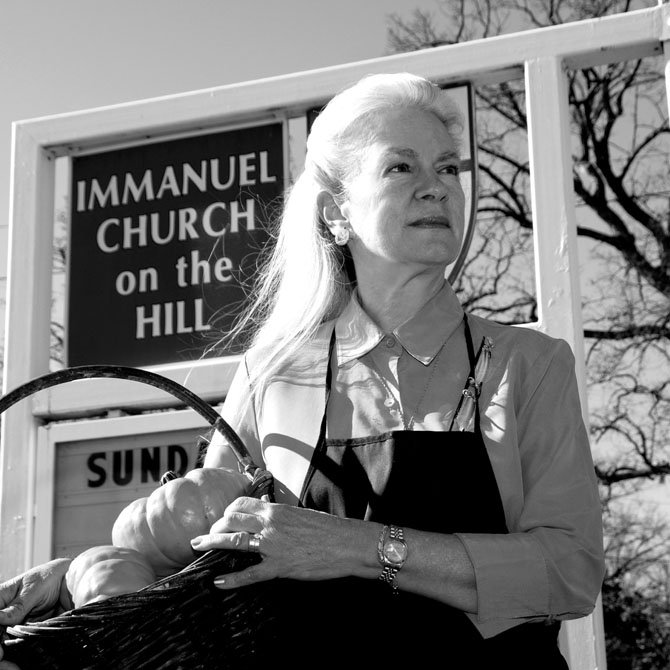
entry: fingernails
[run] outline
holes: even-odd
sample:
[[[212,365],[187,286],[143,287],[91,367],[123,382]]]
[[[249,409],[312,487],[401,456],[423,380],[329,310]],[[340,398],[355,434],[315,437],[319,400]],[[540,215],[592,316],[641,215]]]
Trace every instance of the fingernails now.
[[[192,547],[195,548],[199,547],[202,543],[202,538],[200,537],[196,537],[190,540],[192,541],[190,542]]]
[[[225,586],[226,585],[226,581],[225,577],[220,576],[222,577],[216,577],[214,580],[214,585],[217,587],[221,588]]]

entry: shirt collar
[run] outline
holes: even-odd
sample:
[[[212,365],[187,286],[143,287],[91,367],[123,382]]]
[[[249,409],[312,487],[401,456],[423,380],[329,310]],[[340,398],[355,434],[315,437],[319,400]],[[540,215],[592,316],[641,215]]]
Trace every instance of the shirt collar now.
[[[463,318],[463,310],[450,285],[446,281],[444,286],[408,320],[393,330],[393,334],[407,352],[418,361],[425,365],[429,365],[446,341],[459,325]],[[372,321],[359,302],[355,291],[349,302],[335,324],[338,366],[341,366],[368,353],[381,342],[386,334]]]

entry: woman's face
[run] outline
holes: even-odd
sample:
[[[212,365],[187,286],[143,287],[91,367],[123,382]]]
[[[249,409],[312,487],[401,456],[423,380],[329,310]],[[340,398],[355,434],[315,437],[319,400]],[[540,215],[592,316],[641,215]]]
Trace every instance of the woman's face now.
[[[364,264],[374,270],[389,261],[396,267],[398,263],[445,268],[456,259],[462,240],[464,225],[464,196],[458,175],[460,163],[455,143],[440,120],[431,113],[414,108],[388,111],[373,116],[371,122],[376,127],[369,142],[360,148],[360,169],[345,182],[346,198],[339,209],[352,228],[353,234],[349,245],[357,271]]]

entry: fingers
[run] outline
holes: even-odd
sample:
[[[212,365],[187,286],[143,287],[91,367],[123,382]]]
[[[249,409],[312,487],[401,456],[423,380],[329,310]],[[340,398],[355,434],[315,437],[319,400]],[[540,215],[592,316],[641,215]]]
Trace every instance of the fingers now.
[[[267,508],[268,504],[267,502],[250,496],[242,496],[237,498],[227,506],[226,512],[238,512],[250,514],[260,514]]]
[[[27,613],[21,587],[21,580],[18,578],[14,578],[0,586],[0,606],[3,606],[0,610],[0,626],[12,625],[21,623],[25,617]]]
[[[347,544],[351,535],[351,547],[361,545],[361,538],[367,546],[370,529],[368,522],[344,520],[329,514],[282,504],[265,502],[252,498],[239,498],[227,508],[224,517],[213,525],[209,534],[196,537],[192,541],[192,546],[199,551],[214,549],[225,549],[259,553],[263,560],[238,572],[219,576],[214,583],[219,589],[230,589],[275,578],[288,578],[302,580],[331,579],[352,574],[351,563],[359,557]],[[375,541],[379,530],[374,527]]]
[[[21,588],[21,580],[19,576],[0,584],[0,608],[5,608],[18,596]],[[0,609],[1,613],[4,609]]]
[[[229,590],[249,585],[260,582],[267,581],[276,577],[275,573],[268,568],[262,563],[239,572],[226,574],[215,578],[214,585],[221,590]]]
[[[18,624],[24,620],[26,616],[26,610],[23,601],[19,601],[1,610],[0,611],[0,625],[3,626]]]
[[[242,497],[237,499],[227,507],[223,517],[212,524],[209,534],[196,537],[191,540],[192,547],[198,551],[206,551],[212,549],[228,549],[244,551],[250,551],[249,540],[253,535],[260,534],[265,528],[266,524],[260,513],[268,511],[268,504],[251,497]]]
[[[242,512],[226,510],[224,517],[216,521],[210,528],[210,533],[221,533],[241,531],[245,531],[252,534],[261,532],[264,528],[264,523],[262,518],[254,514]]]
[[[211,549],[226,549],[240,551],[250,551],[249,543],[254,534],[244,531],[239,532],[225,533],[211,533],[207,535],[197,536],[191,540],[191,546],[198,551],[207,551]]]

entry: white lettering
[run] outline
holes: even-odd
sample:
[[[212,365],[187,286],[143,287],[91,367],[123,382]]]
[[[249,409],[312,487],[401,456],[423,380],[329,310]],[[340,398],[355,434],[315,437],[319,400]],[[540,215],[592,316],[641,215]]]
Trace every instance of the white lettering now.
[[[166,303],[163,305],[164,313],[164,335],[170,335],[174,334],[173,325],[173,303]]]
[[[239,185],[242,186],[255,185],[255,180],[251,177],[255,171],[255,164],[251,160],[255,157],[254,153],[240,155],[239,158],[240,176]]]
[[[204,192],[207,190],[207,162],[203,160],[200,167],[200,173],[197,173],[189,163],[183,165],[182,186],[182,194],[186,196],[189,192],[189,182],[194,184],[199,191]]]
[[[117,277],[115,284],[117,293],[123,296],[127,296],[134,292],[136,287],[136,279],[134,274],[130,271],[122,271]]]
[[[218,190],[226,190],[231,186],[235,179],[235,156],[229,156],[229,167],[228,178],[225,183],[221,183],[219,175],[219,159],[213,159],[210,161],[211,175],[211,181],[213,186]]]
[[[177,273],[177,285],[181,288],[189,286],[212,283],[212,267],[210,263],[207,259],[201,260],[198,250],[191,251],[190,262],[186,260],[185,256],[179,257],[175,265]],[[233,263],[231,259],[227,257],[222,257],[215,262],[213,268],[213,275],[216,280],[222,282],[228,282],[233,278],[231,272],[233,269]],[[187,275],[190,269],[190,276]]]
[[[200,255],[198,250],[193,250],[191,253],[191,285],[196,285],[200,283],[207,284],[211,282],[211,271],[210,266],[207,260],[200,260]]]
[[[137,290],[141,293],[145,293],[150,291],[154,291],[158,289],[158,274],[156,268],[151,267],[147,268],[143,268],[139,270],[139,290],[138,287],[138,281],[135,275],[131,271],[127,270],[122,272],[117,276],[115,284],[117,293],[123,296],[127,296],[133,293]]]
[[[119,220],[115,218],[106,219],[99,227],[96,236],[98,248],[105,253],[111,253],[116,251],[120,248],[118,243],[111,245],[107,244],[105,236],[108,228],[111,226],[119,226],[120,224]]]
[[[144,293],[158,290],[158,274],[156,268],[152,267],[147,268],[143,268],[139,270],[139,292]]]
[[[215,202],[208,205],[202,213],[202,219],[199,218],[199,213],[194,207],[144,214],[140,214],[136,217],[110,218],[104,220],[98,227],[96,234],[97,247],[104,253],[113,253],[123,249],[143,248],[151,244],[166,245],[176,239],[180,241],[197,240],[204,236],[215,238],[221,237],[228,233],[239,233],[241,224],[248,231],[255,231],[255,199],[249,198],[242,203],[235,201],[229,203]]]
[[[152,177],[152,170],[146,169],[139,185],[137,185],[132,174],[128,173],[125,174],[124,187],[122,198],[122,204],[128,204],[130,194],[134,202],[138,202],[144,193],[146,201],[153,201],[154,195]]]
[[[197,219],[197,212],[194,208],[191,207],[179,210],[179,240],[183,240],[187,239],[187,234],[189,239],[198,239],[199,235],[195,229],[194,225]]]
[[[145,327],[150,324],[151,328],[151,337],[156,337],[160,336],[160,320],[161,304],[155,304],[151,306],[151,316],[145,316],[145,306],[136,306],[136,339],[143,339],[146,337],[145,332]]]
[[[230,272],[233,267],[231,259],[227,257],[222,257],[216,261],[214,269],[214,274],[216,279],[221,282],[228,282],[233,278]]]
[[[175,266],[177,271],[177,283],[180,288],[186,287],[188,285],[186,281],[185,275],[188,265],[184,256],[180,256]]]
[[[224,220],[219,230],[215,230],[211,224],[212,213],[217,209],[226,212],[226,204],[219,202],[213,202],[205,210],[203,214],[203,228],[207,234],[213,237],[225,235],[226,229],[226,224],[227,222],[224,214]]]
[[[238,222],[242,219],[246,219],[246,230],[255,230],[255,201],[251,198],[246,199],[246,210],[240,210],[238,201],[234,201],[230,203],[230,233],[238,233],[239,229]]]
[[[86,183],[85,179],[77,182],[77,212],[85,211],[85,201]]]
[[[236,185],[240,187],[252,186],[258,183],[275,183],[279,180],[276,175],[270,173],[269,163],[270,159],[269,151],[262,151],[202,160],[199,164],[183,163],[177,166],[169,165],[159,174],[148,168],[140,175],[136,176],[129,171],[119,175],[112,175],[106,183],[101,183],[97,178],[76,181],[76,208],[78,212],[142,201],[151,201],[165,197],[178,197],[187,195],[197,190],[204,193],[210,188],[220,191],[224,191]]]
[[[193,332],[193,326],[187,326],[185,322],[185,305],[184,301],[177,301],[176,305],[177,309],[177,334],[184,334]]]
[[[161,245],[169,243],[174,238],[175,220],[174,211],[170,210],[168,218],[168,230],[166,236],[162,237],[160,235],[160,217],[159,213],[151,213],[151,240],[155,243]]]
[[[212,329],[211,328],[211,325],[204,322],[203,317],[203,311],[204,313],[203,304],[203,298],[199,298],[194,301],[195,321],[195,330],[200,332]]]
[[[138,240],[137,247],[143,247],[147,246],[147,215],[142,213],[136,226],[133,226],[131,217],[124,217],[123,222],[123,248],[128,249],[133,248],[132,240],[135,235]]]
[[[136,339],[154,338],[162,335],[185,334],[210,330],[212,326],[206,323],[204,317],[204,301],[201,297],[192,302],[192,312],[187,315],[187,305],[185,301],[179,301],[172,303],[158,303],[150,306],[151,314],[147,315],[147,306],[136,306]],[[192,316],[192,326],[189,321],[188,316]],[[164,328],[161,333],[161,324]]]
[[[156,197],[160,199],[162,198],[165,191],[170,191],[173,197],[177,197],[181,195],[173,166],[169,166],[164,170],[163,178]]]
[[[270,176],[268,173],[268,151],[260,151],[260,183],[274,183],[278,180],[276,176]]]
[[[87,209],[90,210],[94,209],[97,200],[98,206],[103,207],[107,206],[107,201],[110,200],[112,206],[119,206],[118,181],[117,176],[113,175],[107,185],[107,188],[103,191],[97,179],[92,179]]]

